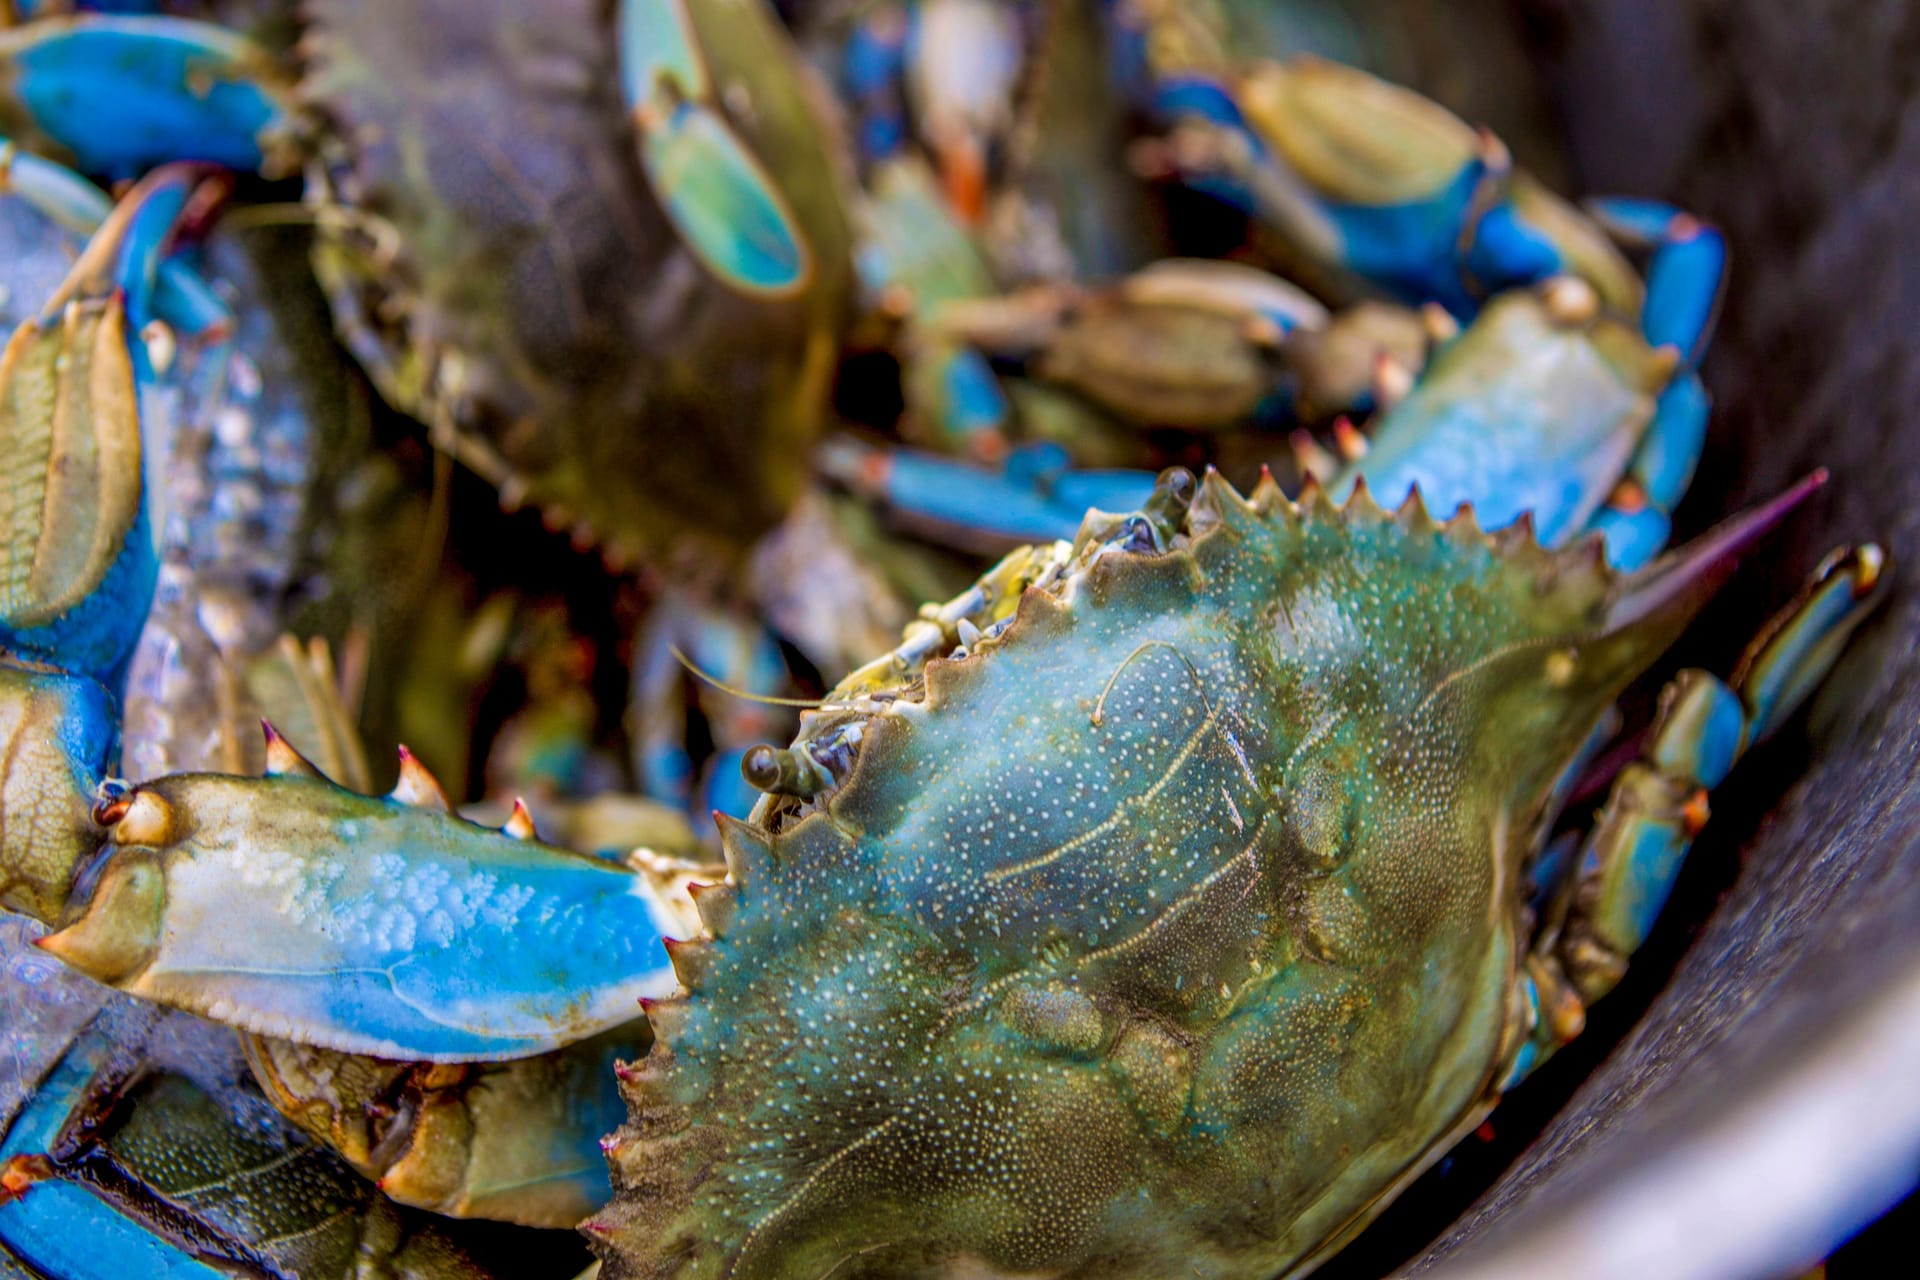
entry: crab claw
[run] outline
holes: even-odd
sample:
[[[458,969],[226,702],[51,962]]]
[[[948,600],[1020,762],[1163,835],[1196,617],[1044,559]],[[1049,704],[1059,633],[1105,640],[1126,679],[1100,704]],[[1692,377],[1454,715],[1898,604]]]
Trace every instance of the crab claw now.
[[[83,677],[27,672],[0,665],[0,744],[4,744],[5,771],[0,773],[0,810],[7,818],[0,826],[0,907],[24,913],[50,925],[60,921],[79,870],[101,846],[101,835],[89,816],[102,775],[115,743],[117,719],[111,699],[103,687]]]
[[[630,867],[553,848],[515,832],[477,826],[443,810],[418,776],[388,797],[366,796],[298,771],[260,778],[184,773],[141,784],[103,814],[112,848],[100,861],[82,906],[59,914],[65,927],[41,940],[42,947],[100,982],[234,1026],[323,1048],[403,1060],[498,1061],[541,1053],[631,1020],[636,998],[674,989],[662,933],[682,930],[670,890]],[[29,887],[63,875],[79,859],[70,855],[47,871],[28,862]]]
[[[683,3],[626,3],[619,6],[618,31],[623,90],[635,121],[641,162],[652,190],[685,244],[715,277],[732,289],[756,296],[783,296],[804,288],[812,273],[812,258],[798,224],[772,176],[713,101],[713,86]]]
[[[117,689],[147,613],[158,569],[151,530],[164,523],[164,494],[145,485],[145,473],[161,449],[150,439],[148,393],[160,376],[146,336],[150,321],[165,319],[167,332],[206,320],[185,272],[163,273],[165,246],[201,175],[193,166],[167,166],[148,177],[101,217],[98,228],[37,316],[18,325],[0,355],[0,444],[21,490],[0,521],[0,644],[16,655],[87,675]],[[58,221],[86,218],[87,210],[46,166],[31,167],[34,205]]]
[[[0,33],[0,61],[9,67],[8,87],[0,93],[0,118],[15,136],[61,151],[86,173],[116,177],[136,174],[170,159],[196,159],[251,172],[267,163],[263,140],[285,124],[286,79],[269,54],[253,43],[215,24],[158,16],[67,15],[41,19]]]

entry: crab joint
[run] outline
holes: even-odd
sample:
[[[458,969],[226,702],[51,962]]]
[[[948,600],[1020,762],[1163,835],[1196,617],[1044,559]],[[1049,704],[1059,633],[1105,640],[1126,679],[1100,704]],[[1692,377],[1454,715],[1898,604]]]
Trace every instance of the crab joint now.
[[[135,789],[129,794],[103,802],[96,807],[96,819],[110,828],[112,841],[117,845],[159,847],[173,843],[178,838],[178,825],[174,809],[168,802],[152,792]]]
[[[33,1186],[56,1177],[56,1173],[50,1158],[43,1154],[25,1154],[11,1157],[0,1165],[0,1207],[22,1198]]]

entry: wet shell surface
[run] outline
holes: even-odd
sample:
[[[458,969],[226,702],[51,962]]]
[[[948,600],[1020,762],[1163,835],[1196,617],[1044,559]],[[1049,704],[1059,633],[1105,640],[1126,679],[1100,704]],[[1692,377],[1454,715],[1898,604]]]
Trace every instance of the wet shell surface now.
[[[659,1038],[649,1057],[623,1071],[632,1120],[609,1144],[617,1201],[586,1227],[614,1277],[965,1275],[1267,1276],[1336,1240],[1482,1111],[1527,1020],[1513,996],[1525,925],[1519,888],[1547,791],[1607,703],[1678,630],[1673,618],[1609,628],[1621,589],[1591,546],[1548,554],[1524,528],[1489,539],[1466,513],[1437,525],[1416,498],[1389,515],[1361,491],[1340,510],[1315,490],[1295,505],[1266,482],[1248,502],[1213,475],[1160,511],[1089,527],[1022,596],[1011,620],[891,690],[816,712],[801,745],[859,727],[850,772],[811,801],[774,800],[725,830],[729,881],[698,896],[711,935],[674,948],[684,994],[648,1006]]]

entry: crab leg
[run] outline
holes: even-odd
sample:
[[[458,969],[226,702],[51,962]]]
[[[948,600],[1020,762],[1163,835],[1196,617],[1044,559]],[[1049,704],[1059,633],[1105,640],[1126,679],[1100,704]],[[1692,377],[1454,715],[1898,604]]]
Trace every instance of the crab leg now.
[[[19,325],[0,357],[0,433],[10,458],[32,461],[22,476],[39,476],[40,490],[8,508],[0,555],[9,585],[0,595],[0,646],[20,657],[92,676],[117,692],[148,606],[157,573],[150,475],[167,442],[145,429],[149,398],[161,375],[147,341],[153,320],[164,319],[203,338],[220,336],[217,302],[186,270],[163,272],[162,250],[199,176],[191,167],[171,166],[155,172],[106,215],[67,278],[37,318]],[[21,168],[35,204],[57,209],[57,220],[84,218],[86,202],[40,164]]]
[[[448,1216],[485,1218],[533,1226],[570,1227],[607,1201],[611,1194],[601,1140],[625,1118],[616,1083],[621,1063],[644,1056],[653,1036],[643,1017],[605,1033],[539,1056],[498,1063],[439,1065],[364,1058],[265,1037],[243,1037],[249,1064],[275,1107],[332,1149],[395,1201]]]
[[[114,1212],[81,1186],[58,1178],[46,1153],[53,1150],[70,1117],[85,1104],[97,1077],[108,1068],[114,1047],[108,1038],[91,1030],[80,1038],[34,1094],[0,1144],[0,1175],[7,1180],[0,1192],[0,1243],[48,1274],[87,1280],[133,1275],[162,1277],[166,1280],[214,1280],[226,1273],[193,1257],[129,1217]]]
[[[1610,562],[1624,569],[1636,568],[1652,559],[1665,545],[1671,533],[1671,512],[1687,489],[1705,443],[1711,401],[1697,373],[1680,373],[1655,402],[1654,412],[1624,476],[1594,516],[1591,525],[1605,536]]]
[[[1676,351],[1681,362],[1675,377],[1656,402],[1654,413],[1626,476],[1593,521],[1607,538],[1611,560],[1625,568],[1637,567],[1657,554],[1670,534],[1670,513],[1689,483],[1705,440],[1710,399],[1696,370],[1713,331],[1724,292],[1728,256],[1724,236],[1715,228],[1657,201],[1608,197],[1588,202],[1593,214],[1617,239],[1652,251],[1640,316],[1642,335],[1651,347]]]
[[[98,781],[114,730],[110,700],[91,680],[0,667],[0,721],[11,766],[0,792],[0,903],[46,921],[73,921],[40,945],[99,978],[101,954],[157,927],[155,970],[122,985],[160,1000],[248,1027],[268,1026],[312,1040],[328,1034],[300,1017],[311,1006],[348,1021],[356,1035],[379,1023],[358,1021],[356,976],[309,959],[309,973],[279,972],[313,954],[262,899],[301,892],[289,880],[311,872],[319,894],[338,893],[312,927],[350,951],[370,929],[405,932],[400,915],[425,893],[442,915],[482,914],[501,903],[520,912],[528,934],[514,940],[513,956],[562,985],[552,1002],[565,1006],[577,976],[557,969],[541,942],[555,919],[548,900],[528,891],[524,876],[484,903],[482,877],[447,878],[448,860],[346,843],[335,826],[333,855],[391,875],[398,883],[373,888],[336,872],[323,852],[294,868],[263,843],[193,819],[198,837],[262,874],[221,875],[218,856],[204,873],[204,898],[219,902],[218,924],[194,902],[191,871],[171,876],[190,892],[171,894],[145,917],[100,903],[129,872],[115,861],[128,851],[105,842],[152,818],[156,793]],[[513,1062],[440,1064],[372,1059],[260,1036],[249,1038],[250,1060],[274,1104],[399,1201],[442,1213],[483,1216],[548,1226],[570,1226],[609,1194],[597,1141],[621,1116],[613,1063],[644,1053],[651,1033],[626,994],[613,998],[616,1026],[595,1037]],[[588,915],[618,928],[635,924],[626,902],[658,905],[679,935],[700,930],[686,885],[696,870],[655,857],[632,867],[526,849],[531,861],[578,864],[631,887],[641,898],[598,904]],[[316,782],[284,741],[269,737],[267,755],[274,769],[294,771],[260,808],[286,816]],[[432,1016],[406,968],[434,951],[424,941],[388,970],[411,1014]],[[519,844],[446,815],[418,814],[441,825],[442,844],[465,837]],[[403,769],[402,795],[431,807],[435,786],[417,765]],[[254,985],[237,997],[223,986],[223,964]],[[213,934],[226,958],[182,955]],[[530,820],[517,811],[505,834],[525,838]],[[468,963],[457,981],[489,981],[483,968]],[[662,991],[674,985],[656,940]],[[378,803],[318,782],[350,800]],[[177,982],[173,996],[153,986]],[[159,785],[196,782],[176,775]],[[646,949],[645,935],[624,941]]]
[[[1778,614],[1746,651],[1728,682],[1695,668],[1681,672],[1663,694],[1658,718],[1642,756],[1618,776],[1597,822],[1580,847],[1530,964],[1525,996],[1541,1010],[1530,1040],[1521,1047],[1507,1083],[1516,1082],[1561,1044],[1579,1032],[1586,1006],[1612,990],[1663,908],[1692,840],[1708,818],[1708,796],[1746,751],[1776,730],[1822,680],[1852,633],[1885,595],[1885,556],[1878,546],[1838,549],[1821,564],[1794,602]]]
[[[523,812],[497,832],[454,818],[436,781],[410,756],[403,756],[400,783],[388,797],[369,797],[334,785],[274,734],[266,778],[184,773],[101,793],[97,834],[80,831],[66,855],[81,871],[76,885],[49,884],[9,848],[1,865],[32,890],[40,919],[58,928],[38,943],[90,977],[133,994],[248,1030],[355,1053],[438,1062],[496,1060],[540,1053],[630,1021],[636,1000],[673,989],[663,937],[689,933],[662,891],[634,869],[540,844]],[[73,897],[59,912],[45,912],[43,903],[67,890]]]
[[[927,531],[937,540],[972,549],[1001,550],[1026,542],[1072,538],[1089,508],[1124,511],[1138,507],[1152,490],[1156,479],[1151,472],[1127,470],[1073,470],[1065,452],[1058,444],[1044,443],[1015,448],[997,472],[923,451],[906,448],[880,449],[844,437],[824,445],[817,461],[824,473],[863,496],[883,502],[902,522]]]
[[[31,1273],[69,1280],[118,1280],[131,1276],[187,1280],[214,1280],[239,1274],[331,1278],[377,1275],[423,1280],[482,1280],[499,1273],[474,1257],[472,1233],[432,1215],[395,1210],[335,1158],[267,1120],[261,1100],[236,1082],[246,1067],[238,1048],[223,1031],[153,1009],[119,1006],[102,1014],[72,1042],[0,1140],[0,1258],[26,1261]]]
[[[1688,214],[1656,201],[1610,196],[1588,202],[1590,211],[1617,239],[1652,250],[1641,317],[1643,334],[1652,346],[1673,345],[1682,352],[1684,367],[1695,367],[1711,337],[1723,293],[1728,255],[1724,237],[1717,229]]]

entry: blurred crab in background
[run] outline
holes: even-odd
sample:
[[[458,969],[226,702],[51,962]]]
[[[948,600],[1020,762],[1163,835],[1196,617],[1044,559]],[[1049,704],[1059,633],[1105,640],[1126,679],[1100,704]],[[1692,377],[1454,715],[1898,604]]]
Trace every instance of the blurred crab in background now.
[[[0,369],[0,435],[18,476],[2,521],[0,883],[13,1057],[0,1099],[0,1261],[63,1280],[118,1274],[571,1274],[550,1240],[438,1216],[584,1229],[614,1275],[900,1274],[937,1263],[1005,1273],[1261,1275],[1326,1255],[1579,1026],[1646,934],[1719,780],[1804,699],[1880,595],[1877,547],[1836,551],[1725,681],[1684,672],[1629,767],[1594,778],[1619,725],[1609,706],[1809,485],[1659,560],[1705,438],[1700,380],[1726,256],[1711,227],[1646,201],[1570,206],[1437,104],[1320,55],[1405,71],[1406,43],[1356,40],[1360,6],[947,1],[808,6],[792,40],[758,0],[456,5],[319,2],[198,17],[40,12],[1,34],[11,341]],[[1176,256],[1190,195],[1246,220],[1228,257]],[[1460,887],[1410,932],[1375,927],[1434,876]],[[324,331],[323,311],[381,401],[424,424],[434,452],[377,406]],[[1316,1099],[1262,1087],[1283,1058],[1324,1076]],[[380,796],[362,742],[400,739],[398,782]],[[1612,784],[1591,831],[1568,797]],[[1305,1062],[1327,1033],[1352,1051]],[[181,1168],[176,1133],[209,1154]]]

